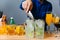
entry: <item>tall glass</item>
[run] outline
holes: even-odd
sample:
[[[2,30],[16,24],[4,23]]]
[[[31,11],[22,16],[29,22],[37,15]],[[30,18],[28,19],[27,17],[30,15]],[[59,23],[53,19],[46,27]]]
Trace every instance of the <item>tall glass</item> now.
[[[48,26],[48,33],[50,33],[50,25],[52,22],[52,16],[54,15],[50,14],[46,14],[46,22]]]
[[[43,20],[37,19],[39,20],[35,20],[35,37],[42,40],[44,39],[44,30],[45,22]]]
[[[55,17],[55,19],[54,24],[56,28],[55,32],[55,36],[58,37],[59,37],[60,31],[60,26],[59,17]]]

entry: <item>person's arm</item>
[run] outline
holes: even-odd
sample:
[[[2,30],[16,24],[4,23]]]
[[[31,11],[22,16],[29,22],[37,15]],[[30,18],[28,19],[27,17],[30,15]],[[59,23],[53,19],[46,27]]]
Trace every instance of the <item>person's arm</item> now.
[[[32,10],[33,5],[31,0],[23,0],[20,5],[21,6],[19,7],[27,12],[30,10]]]
[[[25,0],[28,1],[33,1],[31,0]]]

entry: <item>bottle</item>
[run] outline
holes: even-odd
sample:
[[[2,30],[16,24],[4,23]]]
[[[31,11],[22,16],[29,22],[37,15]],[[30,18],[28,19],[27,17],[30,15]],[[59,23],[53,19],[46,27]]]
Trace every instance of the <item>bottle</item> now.
[[[2,25],[0,28],[2,28],[0,30],[0,34],[7,34],[6,25],[6,15],[3,15],[1,19],[0,20],[0,21]]]
[[[15,24],[14,19],[12,16],[10,19],[10,24]]]
[[[10,19],[10,23],[9,21],[10,25],[8,27],[8,34],[10,35],[14,35],[15,33],[15,25],[14,18],[12,16]]]
[[[6,25],[7,21],[6,19],[6,15],[3,15],[2,18],[2,25]]]

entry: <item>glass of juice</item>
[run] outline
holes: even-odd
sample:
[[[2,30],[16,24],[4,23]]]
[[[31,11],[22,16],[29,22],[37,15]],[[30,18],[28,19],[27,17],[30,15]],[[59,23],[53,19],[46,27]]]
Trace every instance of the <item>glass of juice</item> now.
[[[15,29],[16,25],[7,25],[7,34],[11,35],[15,35]]]
[[[16,34],[19,35],[24,35],[25,31],[24,26],[22,25],[17,25],[15,31]]]
[[[46,14],[46,22],[48,25],[49,27],[52,22],[52,14]]]

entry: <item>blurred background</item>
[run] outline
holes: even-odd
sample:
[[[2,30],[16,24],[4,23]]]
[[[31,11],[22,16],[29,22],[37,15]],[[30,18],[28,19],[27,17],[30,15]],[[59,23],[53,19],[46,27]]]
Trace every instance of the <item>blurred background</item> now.
[[[22,0],[0,0],[0,11],[3,11],[3,14],[7,15],[7,20],[11,19],[10,18],[10,17],[14,17],[14,19],[16,23],[16,24],[20,24],[24,23],[27,18],[26,13],[19,8],[20,6],[20,4]],[[60,7],[59,0],[47,0],[52,3],[53,8],[53,12],[51,13],[55,14],[60,17]]]

